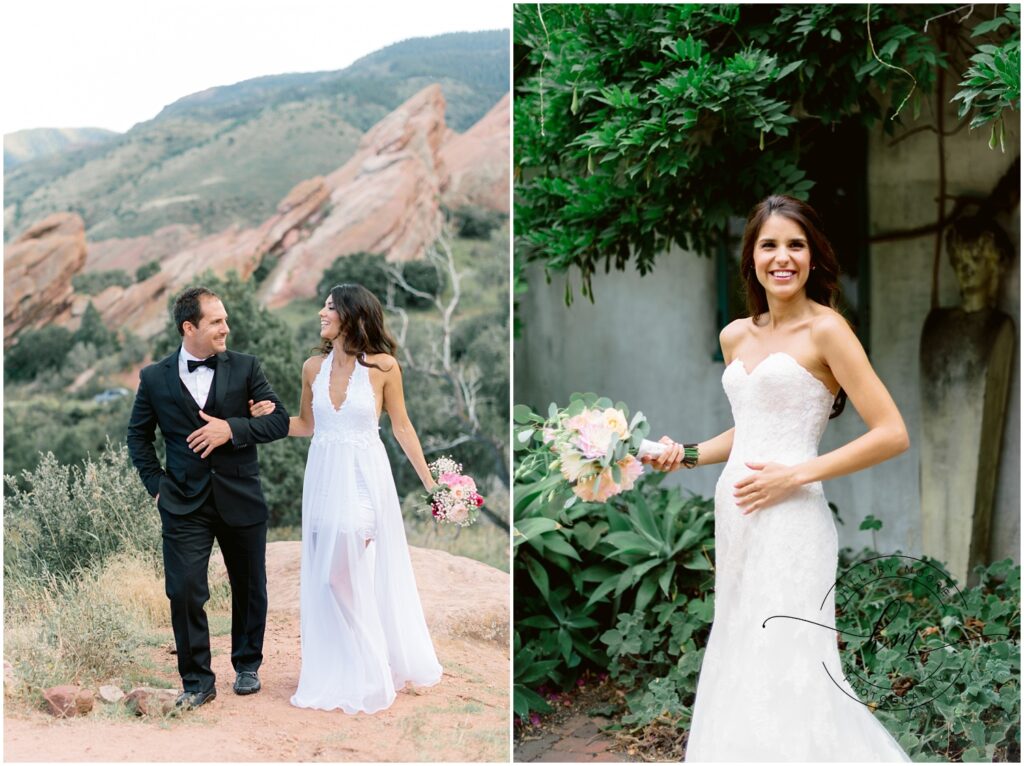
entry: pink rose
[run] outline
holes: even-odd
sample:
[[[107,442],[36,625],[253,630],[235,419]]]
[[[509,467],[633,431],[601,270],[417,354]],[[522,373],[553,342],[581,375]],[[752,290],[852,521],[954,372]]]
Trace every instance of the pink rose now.
[[[468,519],[469,511],[465,504],[461,503],[458,503],[449,510],[448,517],[449,520],[455,523],[463,523]]]

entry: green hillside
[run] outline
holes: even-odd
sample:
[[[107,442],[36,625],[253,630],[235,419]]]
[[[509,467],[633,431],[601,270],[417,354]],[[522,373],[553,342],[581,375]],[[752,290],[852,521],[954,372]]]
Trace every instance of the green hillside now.
[[[120,134],[101,128],[36,128],[16,131],[3,136],[4,152],[3,159],[5,172],[26,161],[89,145],[102,143],[111,139]]]
[[[339,71],[266,76],[189,95],[165,107],[156,117],[105,143],[24,162],[5,173],[5,236],[8,240],[33,222],[57,210],[75,210],[83,216],[91,240],[142,235],[169,223],[197,223],[208,233],[234,223],[253,225],[268,217],[282,196],[298,181],[337,169],[354,151],[362,133],[427,84],[440,82],[448,104],[447,123],[456,130],[465,130],[481,117],[508,91],[508,31],[460,33],[403,41],[376,52]]]

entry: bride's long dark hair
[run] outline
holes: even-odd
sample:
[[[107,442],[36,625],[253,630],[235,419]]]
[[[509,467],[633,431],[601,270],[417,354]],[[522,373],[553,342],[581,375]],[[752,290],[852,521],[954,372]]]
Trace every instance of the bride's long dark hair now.
[[[378,298],[364,286],[352,282],[331,287],[330,294],[334,308],[340,316],[340,336],[343,341],[343,350],[348,354],[355,356],[356,360],[364,366],[384,370],[380,365],[366,361],[365,354],[386,353],[394,357],[397,350],[397,344],[385,327],[382,307]],[[323,339],[320,349],[321,354],[326,355],[331,351],[334,339]]]
[[[840,290],[838,278],[840,269],[834,249],[824,233],[818,214],[810,205],[788,195],[771,195],[755,205],[748,216],[742,242],[740,270],[745,286],[748,312],[755,323],[769,310],[765,287],[757,279],[754,262],[754,251],[758,235],[762,227],[771,215],[778,214],[794,222],[802,228],[808,240],[812,267],[805,285],[807,298],[838,311]],[[840,388],[834,401],[830,418],[834,418],[843,412],[847,398],[846,392]]]

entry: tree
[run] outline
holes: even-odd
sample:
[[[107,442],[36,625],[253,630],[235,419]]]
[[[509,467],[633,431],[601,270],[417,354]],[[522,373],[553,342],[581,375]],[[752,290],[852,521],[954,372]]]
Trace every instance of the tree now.
[[[384,255],[364,252],[357,252],[349,255],[339,256],[323,274],[317,285],[317,293],[323,300],[333,286],[346,283],[358,283],[365,287],[382,300],[388,288],[388,279],[382,268],[384,261]]]
[[[449,234],[446,230],[427,252],[427,261],[444,276],[449,289],[448,294],[426,292],[409,283],[398,264],[386,264],[385,269],[394,287],[388,294],[387,310],[399,319],[395,335],[399,345],[399,360],[403,365],[407,391],[421,392],[408,404],[428,455],[454,451],[464,463],[489,464],[491,471],[507,489],[510,481],[508,473],[508,339],[507,312],[495,312],[482,316],[462,317],[459,312],[463,275],[456,267]],[[408,313],[394,298],[403,292],[432,305],[434,322],[413,322]],[[467,341],[459,329],[471,324],[475,331],[475,339]],[[491,521],[507,526],[507,519],[494,517]]]
[[[83,314],[79,328],[72,337],[72,344],[89,344],[94,347],[97,355],[115,353],[121,349],[116,333],[107,327],[98,311],[90,299]]]
[[[757,200],[777,191],[805,199],[815,182],[804,163],[818,136],[849,120],[895,132],[904,113],[917,110],[947,70],[965,73],[959,94],[962,119],[973,113],[971,127],[990,124],[992,146],[1002,140],[1002,110],[1019,106],[1019,7],[1009,6],[992,20],[930,5],[683,5],[518,5],[514,10],[515,68],[516,287],[523,290],[525,263],[536,260],[552,271],[580,270],[583,294],[593,299],[589,280],[598,267],[623,269],[632,261],[643,275],[672,244],[710,255],[733,215],[744,215]]]
[[[317,293],[325,297],[333,286],[346,283],[358,283],[370,290],[384,303],[393,283],[389,276],[389,269],[399,269],[409,284],[414,286],[419,293],[433,295],[444,289],[443,275],[431,262],[415,261],[389,266],[384,255],[358,252],[353,254],[338,257],[324,273],[318,284]],[[399,290],[393,297],[395,305],[405,308],[426,308],[431,304],[417,295]]]

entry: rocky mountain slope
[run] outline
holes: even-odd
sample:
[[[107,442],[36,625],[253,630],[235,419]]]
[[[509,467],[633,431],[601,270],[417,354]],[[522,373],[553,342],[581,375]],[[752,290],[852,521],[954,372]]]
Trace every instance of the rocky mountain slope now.
[[[384,48],[339,71],[269,76],[195,93],[168,105],[158,116],[103,144],[26,162],[5,173],[5,239],[55,211],[73,211],[83,219],[90,240],[143,236],[169,224],[197,225],[205,235],[234,226],[255,226],[272,215],[278,202],[301,180],[328,174],[359,149],[362,134],[430,83],[440,84],[448,102],[448,122],[462,132],[480,119],[508,89],[508,30],[491,32],[461,33],[409,40]]]
[[[187,226],[163,227],[150,236],[87,243],[83,219],[75,213],[57,213],[34,225],[5,249],[4,344],[10,345],[19,329],[57,323],[75,330],[88,302],[92,301],[109,327],[129,327],[144,339],[158,334],[166,322],[167,300],[208,269],[222,276],[233,269],[246,279],[265,261],[270,272],[260,287],[262,301],[275,308],[298,297],[311,297],[321,273],[339,256],[360,251],[385,253],[392,262],[419,258],[438,234],[443,221],[442,203],[450,208],[468,204],[508,212],[509,123],[507,95],[465,134],[454,133],[446,124],[446,93],[435,83],[420,91],[365,133],[353,157],[332,172],[298,182],[258,226],[233,225],[206,236]],[[129,287],[112,286],[93,297],[73,293],[71,277],[84,270],[120,268],[132,275],[139,264],[159,260],[161,271]]]

